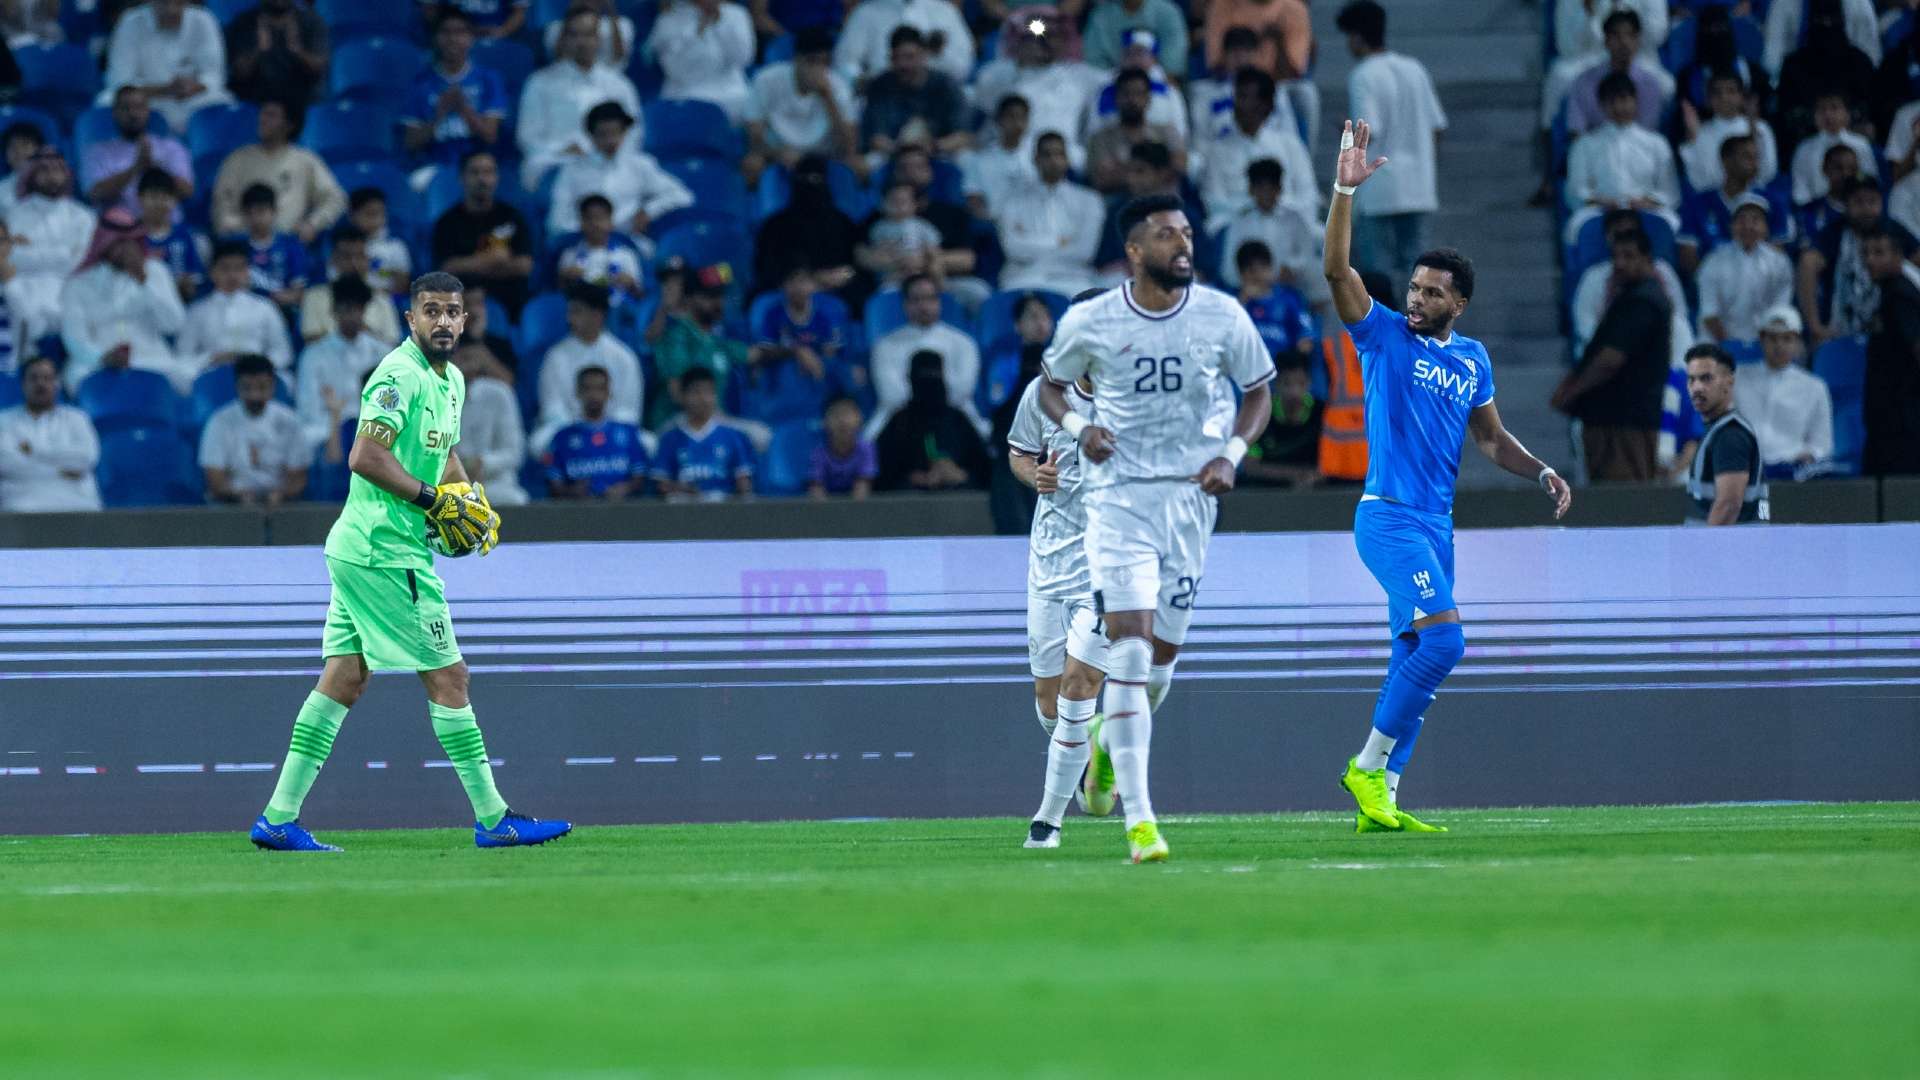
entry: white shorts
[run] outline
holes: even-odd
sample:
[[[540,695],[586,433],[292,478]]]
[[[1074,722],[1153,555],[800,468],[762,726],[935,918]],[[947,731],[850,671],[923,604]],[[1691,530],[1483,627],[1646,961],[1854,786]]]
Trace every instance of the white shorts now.
[[[1154,612],[1153,636],[1174,645],[1184,644],[1205,565],[1207,547],[1217,518],[1218,501],[1190,480],[1126,482],[1085,492],[1088,525],[1084,540],[1099,613],[1150,610]]]
[[[1096,628],[1097,619],[1091,596],[1068,599],[1055,599],[1030,595],[1027,616],[1027,628],[1030,670],[1036,679],[1058,677],[1064,672],[1065,658],[1069,656],[1105,673],[1107,641]]]

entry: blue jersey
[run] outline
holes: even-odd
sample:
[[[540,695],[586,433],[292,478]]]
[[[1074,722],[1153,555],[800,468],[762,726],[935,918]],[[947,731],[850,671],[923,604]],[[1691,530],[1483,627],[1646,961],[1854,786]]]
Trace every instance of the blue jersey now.
[[[1455,332],[1445,344],[1413,332],[1404,317],[1375,302],[1361,321],[1347,325],[1362,366],[1369,462],[1364,492],[1431,513],[1451,514],[1459,458],[1471,411],[1494,400],[1494,383],[1488,354],[1480,343]]]
[[[755,452],[747,437],[740,431],[716,420],[710,422],[704,431],[694,432],[678,421],[660,437],[651,473],[655,478],[687,486],[707,495],[725,495],[735,492],[736,477],[753,474]]]
[[[1243,304],[1269,352],[1276,356],[1296,354],[1302,341],[1311,341],[1315,336],[1313,320],[1307,302],[1298,290],[1283,285],[1275,287],[1269,295]]]
[[[275,233],[270,240],[263,244],[249,237],[245,238],[249,246],[250,286],[255,292],[265,295],[284,288],[304,288],[308,283],[307,257],[305,249],[294,235],[286,233]]]
[[[401,117],[403,122],[431,127],[433,138],[423,153],[427,159],[438,164],[456,166],[467,153],[483,148],[458,110],[450,110],[437,118],[439,97],[450,86],[459,86],[477,114],[505,117],[508,111],[508,102],[503,80],[498,73],[470,62],[464,70],[452,79],[443,75],[431,64],[415,78],[407,94]]]
[[[196,293],[200,284],[206,282],[207,272],[192,231],[183,221],[172,224],[171,231],[161,234],[148,234],[147,240],[151,255],[161,260],[176,278],[185,278],[194,281]]]
[[[1681,213],[1681,228],[1677,240],[1696,246],[1702,259],[1718,246],[1731,240],[1732,213],[1720,189],[1696,193],[1685,201]],[[1786,200],[1770,200],[1767,216],[1770,239],[1777,243],[1786,244],[1794,238],[1795,223]],[[1756,188],[1751,193],[1765,195],[1760,189]]]
[[[649,459],[637,426],[619,421],[605,420],[597,423],[584,421],[566,426],[555,434],[545,459],[550,480],[564,484],[587,480],[590,495],[601,496],[612,485],[644,478],[648,470]]]

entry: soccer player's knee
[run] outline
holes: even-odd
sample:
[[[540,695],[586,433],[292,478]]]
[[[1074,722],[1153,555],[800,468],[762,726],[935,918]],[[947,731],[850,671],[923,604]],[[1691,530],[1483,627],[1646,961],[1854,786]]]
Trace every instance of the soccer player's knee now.
[[[468,699],[469,681],[469,668],[463,660],[452,665],[426,674],[426,679],[433,696],[457,699],[458,705],[464,705]],[[449,701],[441,704],[456,704]]]
[[[1144,637],[1127,637],[1111,643],[1108,654],[1109,674],[1115,680],[1135,684],[1147,683],[1151,666],[1151,647]]]
[[[1429,626],[1419,631],[1419,653],[1443,664],[1449,669],[1458,664],[1464,655],[1465,641],[1463,626],[1457,622],[1441,622]]]
[[[1075,663],[1069,665],[1061,683],[1060,694],[1072,700],[1088,700],[1098,695],[1103,677],[1098,669]]]

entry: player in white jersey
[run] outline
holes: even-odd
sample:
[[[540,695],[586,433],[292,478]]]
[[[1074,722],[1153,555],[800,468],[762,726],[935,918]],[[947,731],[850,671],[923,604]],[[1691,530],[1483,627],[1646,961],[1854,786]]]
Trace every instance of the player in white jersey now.
[[[1109,641],[1107,707],[1103,732],[1126,816],[1128,842],[1135,862],[1164,860],[1169,850],[1155,823],[1147,782],[1153,707],[1163,698],[1191,618],[1220,494],[1232,489],[1241,458],[1269,421],[1274,364],[1250,317],[1230,295],[1192,283],[1193,234],[1179,198],[1149,195],[1126,204],[1118,220],[1131,275],[1120,287],[1066,311],[1046,355],[1039,401],[1044,412],[1076,439],[1084,464],[1085,544],[1096,605]],[[1078,415],[1069,407],[1070,386],[1084,375],[1093,381],[1095,420]],[[1243,393],[1236,411],[1234,385]]]
[[[1035,379],[1023,390],[1008,437],[1010,467],[1016,478],[1039,492],[1030,534],[1027,626],[1030,669],[1034,677],[1036,711],[1049,736],[1048,766],[1041,805],[1030,825],[1025,848],[1058,848],[1064,810],[1086,771],[1100,726],[1096,705],[1105,676],[1106,641],[1099,630],[1084,542],[1086,519],[1081,497],[1081,472],[1077,442],[1040,410],[1038,395],[1042,380]],[[1082,804],[1087,813],[1103,816],[1112,811],[1111,782],[1084,790]],[[1091,383],[1083,378],[1067,394],[1070,410],[1084,418],[1092,417]],[[1076,303],[1101,293],[1091,289],[1075,298]],[[1094,788],[1106,790],[1104,800],[1092,796]]]

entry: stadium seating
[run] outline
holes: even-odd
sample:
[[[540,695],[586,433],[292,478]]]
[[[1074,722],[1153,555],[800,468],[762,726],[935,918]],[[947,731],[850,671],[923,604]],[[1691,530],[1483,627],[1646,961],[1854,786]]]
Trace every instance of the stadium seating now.
[[[119,428],[159,424],[171,429],[179,413],[178,398],[165,376],[151,371],[129,368],[101,368],[82,381],[76,395],[76,403],[93,421],[102,432]]]
[[[206,106],[196,111],[191,118],[185,137],[185,143],[195,162],[208,158],[222,159],[233,151],[252,142],[257,138],[258,106],[243,103]],[[211,185],[210,175],[205,184]]]
[[[491,69],[500,75],[517,109],[517,95],[529,76],[539,65],[539,59],[534,50],[521,42],[509,39],[487,39],[476,42],[471,53],[472,61],[482,67]]]
[[[758,494],[773,496],[802,494],[807,490],[807,475],[813,446],[819,438],[820,422],[816,420],[792,420],[774,427],[771,442],[761,459],[755,477],[755,489]]]
[[[432,219],[423,216],[419,198],[398,168],[386,163],[362,161],[335,166],[333,171],[342,190],[350,194],[356,190],[369,187],[377,188],[385,194],[388,206],[389,230],[393,235],[408,238],[430,226]]]
[[[1832,400],[1835,472],[1844,475],[1858,475],[1861,469],[1865,435],[1863,407],[1866,361],[1866,344],[1863,336],[1850,336],[1833,339],[1823,344],[1814,352],[1811,361],[1812,371],[1827,383]]]
[[[1586,269],[1609,260],[1611,256],[1605,239],[1604,217],[1594,217],[1583,225],[1572,248],[1565,255],[1566,268],[1563,287],[1569,297],[1580,276]],[[1642,211],[1639,215],[1642,225],[1649,237],[1654,258],[1674,265],[1677,259],[1677,242],[1671,226],[1658,215]]]
[[[420,16],[413,5],[386,0],[316,0],[314,11],[327,25],[336,42],[364,36],[389,36],[403,39],[417,35],[422,25]]]
[[[346,455],[351,449],[357,428],[358,417],[351,417],[342,422],[339,436],[342,449],[342,460],[336,464],[326,461],[324,446],[316,451],[309,472],[308,485],[304,495],[308,500],[331,502],[344,501],[349,491],[351,473],[346,462]]]
[[[898,288],[890,288],[877,293],[869,299],[864,310],[863,326],[868,344],[876,342],[886,334],[906,324],[902,295]],[[941,320],[957,328],[965,329],[968,324],[962,306],[954,296],[943,293],[941,299],[942,308]]]
[[[258,0],[204,0],[206,7],[224,27],[244,13],[258,6]]]
[[[726,263],[734,270],[736,280],[750,272],[752,265],[752,241],[741,224],[731,220],[686,220],[687,210],[668,216],[677,222],[653,230],[657,238],[657,258],[664,259],[678,257],[692,267]]]
[[[23,403],[23,394],[19,379],[15,374],[0,376],[0,409],[8,408]]]
[[[188,503],[196,501],[188,448],[170,423],[144,422],[100,429],[100,457],[95,476],[106,507],[133,507]]]
[[[1018,306],[1022,298],[1031,293],[1043,300],[1056,321],[1066,311],[1069,298],[1053,292],[1034,290],[1006,290],[994,293],[981,307],[974,333],[976,340],[984,344],[992,344],[1016,333],[1015,320]]]
[[[644,150],[658,158],[703,154],[736,161],[742,153],[739,136],[730,125],[723,111],[711,102],[692,100],[657,100],[644,103],[645,123]]]
[[[1721,342],[1722,347],[1733,357],[1737,365],[1745,365],[1764,361],[1764,352],[1760,343],[1756,341],[1730,339]]]
[[[696,206],[725,214],[738,221],[746,221],[749,211],[746,190],[736,161],[704,155],[689,155],[666,158],[660,161],[662,168],[685,184],[693,194]]]
[[[375,102],[399,102],[424,64],[422,52],[410,42],[392,37],[368,37],[347,42],[334,50],[330,74],[329,90],[334,97],[354,97]]]
[[[84,48],[72,44],[63,43],[49,46],[27,46],[14,49],[14,57],[21,71],[25,100],[68,122],[92,105],[100,89],[99,68]]]
[[[317,105],[309,109],[300,140],[301,144],[334,165],[365,161],[388,161],[396,157],[393,114],[384,106],[367,104],[349,99],[332,103]]]
[[[185,428],[188,433],[195,434],[202,430],[212,414],[237,398],[236,379],[233,364],[221,364],[210,367],[195,379],[188,400]],[[278,378],[276,382],[276,400],[292,408],[294,401],[285,378]]]
[[[93,106],[80,113],[75,121],[73,135],[74,155],[76,159],[83,156],[87,148],[97,143],[118,139],[119,133],[113,119],[111,107],[105,106]],[[169,128],[158,112],[150,112],[147,130],[152,135],[169,135]]]

